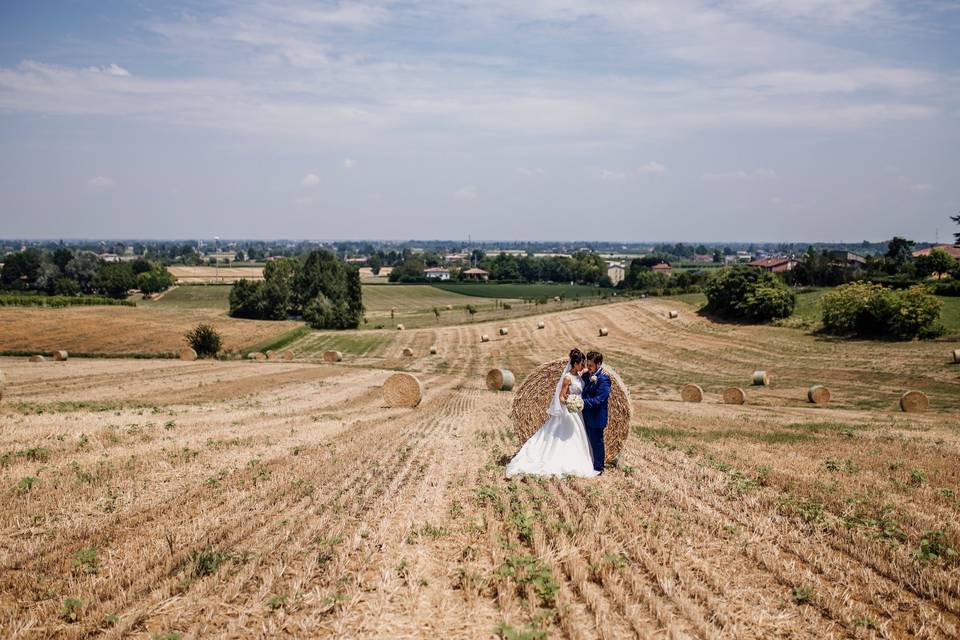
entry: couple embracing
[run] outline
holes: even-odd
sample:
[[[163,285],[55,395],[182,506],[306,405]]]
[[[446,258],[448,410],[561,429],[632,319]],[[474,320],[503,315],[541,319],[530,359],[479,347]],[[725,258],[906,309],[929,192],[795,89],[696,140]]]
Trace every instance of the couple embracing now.
[[[575,348],[570,353],[569,360],[558,383],[548,411],[548,418],[541,428],[525,443],[506,467],[506,477],[523,474],[535,475],[592,477],[602,474],[605,456],[604,445],[604,429],[607,425],[607,403],[611,387],[610,377],[603,371],[603,355],[592,351],[586,354]]]

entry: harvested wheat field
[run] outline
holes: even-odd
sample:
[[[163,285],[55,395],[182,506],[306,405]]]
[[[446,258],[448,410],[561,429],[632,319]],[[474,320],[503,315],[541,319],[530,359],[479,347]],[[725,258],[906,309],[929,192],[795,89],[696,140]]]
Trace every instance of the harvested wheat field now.
[[[542,331],[531,318],[396,332],[312,333],[289,347],[298,355],[316,354],[311,362],[88,360],[58,337],[57,347],[71,350],[69,361],[31,364],[23,358],[0,358],[7,385],[0,406],[0,636],[18,638],[134,637],[537,638],[956,638],[960,632],[960,369],[946,361],[944,343],[875,343],[817,339],[793,329],[714,324],[685,307],[675,320],[667,316],[679,303],[651,299],[547,314]],[[509,416],[514,393],[487,391],[484,377],[492,367],[512,370],[519,385],[538,364],[564,356],[572,347],[601,348],[630,391],[633,424],[617,466],[596,479],[503,479],[506,460],[519,446]],[[426,390],[417,408],[386,408],[381,386],[398,369],[415,375]],[[897,403],[906,389],[923,390],[931,401],[926,413],[902,414]],[[809,404],[805,393],[815,383],[831,388],[830,405]],[[722,404],[721,392],[732,385],[749,390],[743,406]],[[682,402],[680,388],[691,382],[703,388],[702,403]],[[769,373],[770,386],[749,387],[755,369]],[[343,363],[323,364],[326,349],[342,351]]]
[[[291,321],[275,322],[229,318],[224,311],[205,309],[163,309],[139,307],[79,307],[56,309],[22,308],[0,308],[0,351],[51,351],[65,349],[72,355],[81,353],[174,354],[185,346],[184,334],[201,322],[213,325],[222,336],[225,350],[242,350],[280,335],[302,325]]]

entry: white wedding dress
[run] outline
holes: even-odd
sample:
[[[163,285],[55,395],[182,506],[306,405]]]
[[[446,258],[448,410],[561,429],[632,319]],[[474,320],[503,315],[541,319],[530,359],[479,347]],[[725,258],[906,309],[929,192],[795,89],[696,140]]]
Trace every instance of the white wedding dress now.
[[[586,434],[583,418],[581,412],[572,412],[559,403],[559,394],[563,379],[562,377],[548,412],[548,420],[523,446],[508,464],[506,470],[507,477],[524,474],[544,476],[570,476],[593,477],[599,474],[594,470],[590,446]],[[567,395],[581,395],[583,385],[579,377],[569,373],[569,366],[562,375],[571,379]]]

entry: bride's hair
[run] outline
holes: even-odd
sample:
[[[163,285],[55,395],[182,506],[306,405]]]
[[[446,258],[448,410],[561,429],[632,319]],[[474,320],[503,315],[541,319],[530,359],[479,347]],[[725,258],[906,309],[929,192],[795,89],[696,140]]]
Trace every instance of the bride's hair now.
[[[575,348],[570,351],[569,358],[569,362],[572,367],[578,364],[585,362],[586,357],[580,349]]]

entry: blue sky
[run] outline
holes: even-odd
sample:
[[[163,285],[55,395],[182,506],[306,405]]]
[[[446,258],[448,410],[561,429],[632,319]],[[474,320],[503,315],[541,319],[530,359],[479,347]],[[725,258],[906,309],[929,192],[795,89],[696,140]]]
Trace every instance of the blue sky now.
[[[877,241],[897,234],[922,240],[949,239],[960,197],[960,2],[867,0],[675,0],[667,2],[560,0],[416,0],[372,2],[52,2],[0,3],[0,237],[200,237],[565,239],[679,241]]]

